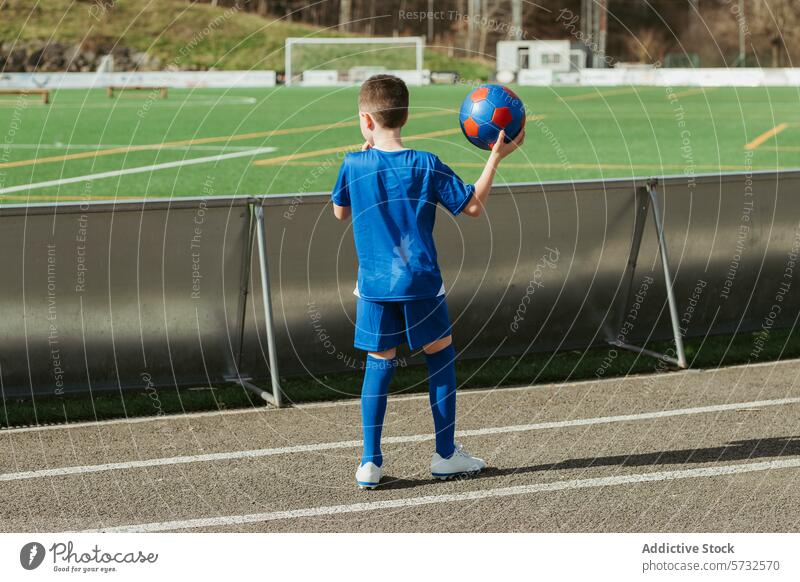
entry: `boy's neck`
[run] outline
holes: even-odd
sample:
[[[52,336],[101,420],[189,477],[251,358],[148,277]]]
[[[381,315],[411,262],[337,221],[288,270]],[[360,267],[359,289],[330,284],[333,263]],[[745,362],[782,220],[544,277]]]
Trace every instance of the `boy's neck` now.
[[[405,149],[402,140],[400,133],[400,128],[375,128],[373,135],[373,147],[383,151],[393,151]]]

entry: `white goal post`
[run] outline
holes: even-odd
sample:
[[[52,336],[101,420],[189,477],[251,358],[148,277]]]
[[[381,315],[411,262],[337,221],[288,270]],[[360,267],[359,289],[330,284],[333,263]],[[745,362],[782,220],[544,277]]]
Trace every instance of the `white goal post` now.
[[[285,85],[301,84],[308,86],[342,85],[359,84],[373,74],[383,72],[397,75],[412,86],[429,83],[429,72],[423,68],[425,42],[423,37],[288,37],[285,44]]]

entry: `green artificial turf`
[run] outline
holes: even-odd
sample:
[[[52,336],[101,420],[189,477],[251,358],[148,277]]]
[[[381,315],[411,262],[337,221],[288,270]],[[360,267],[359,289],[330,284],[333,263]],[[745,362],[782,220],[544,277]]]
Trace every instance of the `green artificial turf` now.
[[[5,97],[0,103],[0,132],[9,137],[0,152],[0,199],[4,203],[65,200],[246,194],[275,194],[329,190],[334,182],[341,153],[337,150],[361,142],[356,122],[356,88],[277,88],[273,89],[172,90],[165,101],[146,92],[129,92],[109,100],[104,91],[57,90],[49,107],[32,98]],[[498,182],[584,179],[776,169],[800,166],[800,126],[797,122],[798,90],[789,88],[668,89],[655,87],[553,88],[518,87],[529,114],[541,117],[528,122],[525,147],[502,164]],[[487,155],[469,144],[459,132],[456,111],[471,87],[461,85],[412,88],[411,117],[403,133],[407,136],[434,134],[408,142],[408,146],[435,152],[467,180],[475,180]],[[261,147],[275,148],[274,152],[92,181],[3,193],[9,187],[237,152]],[[744,146],[779,124],[788,124],[784,130],[749,151]],[[111,155],[83,157],[73,155],[112,149]],[[126,149],[174,142],[178,144],[141,151]],[[252,161],[278,158],[277,164],[255,165]]]

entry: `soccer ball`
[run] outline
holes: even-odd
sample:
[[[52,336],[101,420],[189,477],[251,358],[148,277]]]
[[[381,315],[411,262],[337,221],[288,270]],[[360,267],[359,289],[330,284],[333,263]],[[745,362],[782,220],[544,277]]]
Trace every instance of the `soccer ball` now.
[[[460,110],[459,119],[462,131],[467,139],[474,145],[485,150],[491,150],[501,130],[506,130],[506,142],[513,140],[520,132],[525,124],[526,117],[524,105],[519,97],[511,90],[501,85],[487,84],[479,87],[470,93],[463,102]]]

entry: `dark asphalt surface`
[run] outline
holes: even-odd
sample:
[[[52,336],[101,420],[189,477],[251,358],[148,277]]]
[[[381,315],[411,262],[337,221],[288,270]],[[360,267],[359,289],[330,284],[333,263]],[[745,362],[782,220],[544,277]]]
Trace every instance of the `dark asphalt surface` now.
[[[639,482],[646,474],[743,465],[767,461],[800,460],[800,403],[794,402],[728,410],[510,432],[491,432],[494,428],[800,397],[800,361],[773,364],[506,390],[463,392],[459,399],[458,429],[482,432],[459,438],[468,450],[487,459],[490,467],[478,478],[447,482],[433,481],[429,475],[432,424],[426,396],[391,399],[385,433],[389,437],[421,436],[411,442],[385,444],[385,485],[376,491],[356,490],[353,480],[359,449],[352,446],[244,458],[108,470],[101,472],[0,480],[0,530],[32,532],[113,528],[120,526],[258,514],[269,516],[251,523],[186,524],[157,528],[191,531],[723,531],[800,531],[800,467],[787,467],[744,473]],[[0,432],[0,474],[57,468],[357,440],[360,432],[357,402],[162,418],[133,422],[113,422],[49,429]],[[564,485],[557,490],[498,495],[505,488],[620,476],[630,477],[629,482],[604,486]],[[310,515],[275,516],[275,512],[307,510]],[[333,506],[344,506],[344,512],[319,516]],[[458,498],[474,493],[487,496],[477,499]],[[428,496],[446,496],[417,504]]]

